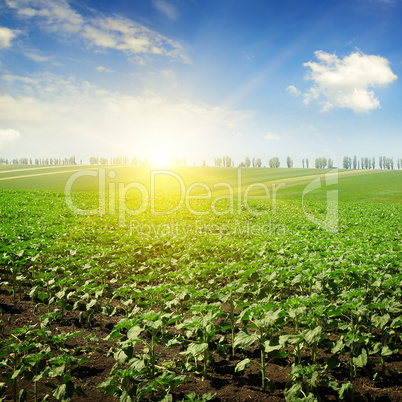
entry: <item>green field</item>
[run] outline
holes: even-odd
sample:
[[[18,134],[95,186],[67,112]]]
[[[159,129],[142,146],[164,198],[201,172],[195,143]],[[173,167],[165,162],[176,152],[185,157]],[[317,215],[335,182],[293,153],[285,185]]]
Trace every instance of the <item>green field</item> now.
[[[161,171],[152,184],[152,169],[145,167],[108,167],[105,171],[86,166],[11,169],[7,166],[0,170],[0,368],[0,394],[7,400],[86,400],[117,401],[256,401],[399,400],[402,393],[402,171],[341,171],[325,176],[330,170],[302,169],[247,169],[192,167],[173,169],[174,175]],[[79,209],[96,211],[93,215],[78,214],[66,204],[65,185],[72,175],[90,169],[94,175],[78,177],[72,184],[70,201]],[[99,177],[105,188],[105,204],[99,203]],[[183,188],[187,196],[205,196],[180,201]],[[145,204],[138,188],[146,192],[150,203]],[[265,198],[250,198],[264,195],[262,182],[270,192]],[[329,191],[336,191],[337,198],[327,201]]]
[[[193,183],[205,183],[216,196],[228,193],[223,186],[214,188],[214,184],[223,182],[229,184],[237,198],[239,189],[239,176],[243,194],[249,184],[258,183],[264,183],[270,191],[269,197],[273,198],[272,185],[278,186],[282,184],[276,194],[279,199],[301,199],[303,191],[308,184],[317,177],[321,177],[321,189],[308,194],[308,198],[316,199],[325,197],[326,187],[324,174],[330,169],[286,169],[250,168],[244,169],[232,168],[190,167],[160,169],[147,167],[117,166],[104,168],[106,172],[106,187],[111,183],[124,183],[141,182],[149,191],[151,184],[151,172],[160,172],[155,178],[156,192],[162,194],[171,194],[180,192],[180,187],[178,179],[165,172],[173,172],[183,180],[187,189]],[[332,185],[328,190],[334,189],[338,190],[339,201],[364,201],[402,203],[402,171],[362,170],[339,170],[339,181],[336,186]],[[2,165],[0,169],[0,189],[18,189],[41,190],[64,191],[66,182],[75,172],[88,170],[98,172],[99,167],[87,166],[53,166],[34,168],[29,165],[21,166],[17,165],[18,169],[10,169],[10,165]],[[99,174],[97,177],[83,176],[74,181],[73,191],[98,191],[99,183]],[[197,186],[191,194],[202,194],[203,190]],[[265,194],[261,188],[255,187],[253,194]],[[115,172],[115,179],[110,179],[108,175],[110,171]]]

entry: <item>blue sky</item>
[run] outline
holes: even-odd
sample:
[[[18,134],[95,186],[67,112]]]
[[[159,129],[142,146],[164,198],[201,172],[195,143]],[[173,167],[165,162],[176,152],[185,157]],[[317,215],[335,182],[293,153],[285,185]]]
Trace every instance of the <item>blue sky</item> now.
[[[283,0],[215,1],[185,0],[90,1],[62,0],[0,0],[0,156],[8,158],[33,157],[67,157],[73,155],[86,161],[92,156],[148,156],[155,159],[181,156],[190,161],[212,163],[216,156],[230,155],[237,165],[247,157],[261,158],[265,166],[271,157],[279,156],[283,167],[288,154],[298,167],[304,158],[328,157],[341,166],[343,155],[402,157],[402,93],[401,89],[402,63],[402,2],[398,0],[337,0],[317,1]]]

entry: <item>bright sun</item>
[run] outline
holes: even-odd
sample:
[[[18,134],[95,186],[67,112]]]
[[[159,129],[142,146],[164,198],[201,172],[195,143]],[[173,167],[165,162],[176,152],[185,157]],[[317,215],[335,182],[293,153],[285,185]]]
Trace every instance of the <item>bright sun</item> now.
[[[160,150],[161,151],[156,152],[153,157],[153,162],[155,165],[159,167],[163,167],[169,165],[169,158],[168,154]]]

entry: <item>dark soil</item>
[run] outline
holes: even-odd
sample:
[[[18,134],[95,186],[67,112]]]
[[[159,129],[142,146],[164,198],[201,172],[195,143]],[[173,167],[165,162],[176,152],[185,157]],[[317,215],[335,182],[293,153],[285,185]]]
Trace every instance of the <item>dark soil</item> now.
[[[242,359],[246,357],[259,357],[256,348],[251,348],[243,353],[239,352],[237,358],[215,356],[215,362],[209,369],[208,375],[204,380],[197,373],[186,373],[190,378],[171,392],[175,401],[185,399],[185,395],[193,391],[197,394],[216,393],[213,401],[243,402],[248,401],[285,401],[284,392],[286,383],[290,380],[289,373],[292,362],[292,356],[285,359],[278,359],[268,366],[266,376],[274,382],[276,390],[272,393],[261,389],[257,364],[252,364],[243,372],[235,374],[235,366]],[[104,319],[104,326],[101,331],[99,323],[95,320],[91,328],[83,328],[78,319],[78,311],[66,313],[64,320],[55,320],[51,326],[52,333],[71,333],[77,331],[84,331],[81,335],[67,341],[66,347],[73,348],[85,345],[84,336],[92,333],[99,338],[99,344],[93,349],[87,362],[73,369],[73,383],[82,387],[88,397],[87,401],[117,401],[114,397],[104,395],[103,390],[95,389],[102,381],[109,377],[109,373],[115,362],[113,356],[107,355],[111,345],[104,340],[112,328],[123,316],[119,315]],[[374,382],[374,375],[380,371],[380,365],[373,362],[359,372],[353,383],[356,394],[355,401],[397,402],[402,400],[402,351],[392,357],[387,362],[387,374],[383,380],[379,375]],[[10,337],[9,332],[16,328],[20,328],[26,325],[39,324],[39,317],[44,311],[33,311],[33,305],[29,299],[23,300],[16,300],[4,290],[0,294],[0,307],[3,312],[3,340]],[[338,401],[338,394],[330,388],[319,387],[318,391],[322,401]],[[338,383],[348,382],[349,372],[343,368],[339,368],[332,373]],[[40,401],[47,394],[51,394],[51,390],[45,386],[46,379],[42,379],[39,384]],[[168,359],[179,355],[181,349],[177,348],[165,351],[162,357]],[[19,389],[33,390],[32,384],[25,380],[20,380]],[[12,386],[8,386],[4,401],[12,401]],[[84,397],[74,396],[71,401],[84,401]],[[308,361],[308,351],[304,351],[303,357]],[[323,362],[324,354],[318,356],[319,362]],[[55,400],[51,396],[49,400]]]

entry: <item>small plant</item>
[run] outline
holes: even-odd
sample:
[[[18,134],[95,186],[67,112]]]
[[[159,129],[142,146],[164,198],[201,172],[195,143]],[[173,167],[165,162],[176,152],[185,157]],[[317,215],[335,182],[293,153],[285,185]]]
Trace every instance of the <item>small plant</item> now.
[[[246,327],[255,329],[254,333],[250,334],[244,331],[240,331],[235,338],[234,346],[245,349],[251,345],[256,341],[258,342],[260,353],[260,361],[254,361],[260,366],[261,380],[261,386],[264,391],[269,387],[270,391],[274,392],[274,385],[273,381],[266,377],[266,370],[269,360],[277,357],[280,355],[284,357],[288,354],[285,352],[278,354],[278,351],[284,346],[275,340],[273,332],[280,320],[282,315],[282,310],[270,311],[265,310],[260,306],[258,306],[250,309],[247,313],[242,316],[243,321],[247,317],[252,324]],[[235,369],[236,372],[244,370],[249,365],[251,361],[250,359],[245,359],[238,363]]]

